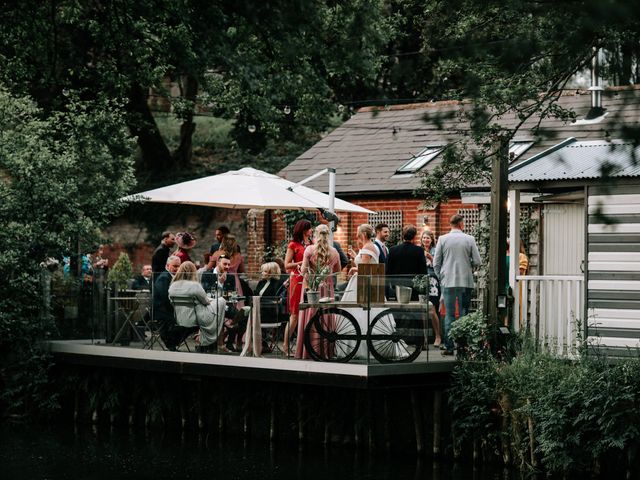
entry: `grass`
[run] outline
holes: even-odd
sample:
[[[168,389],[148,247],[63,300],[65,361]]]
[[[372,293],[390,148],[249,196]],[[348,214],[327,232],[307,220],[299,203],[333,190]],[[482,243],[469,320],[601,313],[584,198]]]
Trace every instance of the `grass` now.
[[[224,119],[210,116],[195,116],[196,128],[193,137],[193,146],[215,151],[224,150],[230,147],[231,140],[230,133],[233,127],[233,120]],[[158,113],[154,116],[162,136],[165,140],[169,149],[173,151],[178,147],[180,138],[180,120],[170,114],[164,114]]]

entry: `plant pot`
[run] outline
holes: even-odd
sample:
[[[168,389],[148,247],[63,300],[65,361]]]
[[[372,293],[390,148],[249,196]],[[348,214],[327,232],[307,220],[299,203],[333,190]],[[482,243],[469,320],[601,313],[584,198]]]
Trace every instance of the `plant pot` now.
[[[411,299],[412,292],[412,288],[410,287],[400,286],[396,286],[396,297],[399,303],[404,304],[409,303]]]
[[[312,304],[318,304],[320,299],[320,292],[318,291],[307,291],[307,303]]]
[[[429,296],[425,294],[419,294],[419,302],[425,304],[427,304],[429,301]]]

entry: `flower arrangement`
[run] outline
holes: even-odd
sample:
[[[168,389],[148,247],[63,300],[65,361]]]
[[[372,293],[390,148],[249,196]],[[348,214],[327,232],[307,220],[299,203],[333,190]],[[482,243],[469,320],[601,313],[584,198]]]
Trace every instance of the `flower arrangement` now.
[[[309,288],[310,291],[318,291],[320,287],[323,283],[330,272],[329,266],[325,265],[317,265],[312,269],[310,269]]]

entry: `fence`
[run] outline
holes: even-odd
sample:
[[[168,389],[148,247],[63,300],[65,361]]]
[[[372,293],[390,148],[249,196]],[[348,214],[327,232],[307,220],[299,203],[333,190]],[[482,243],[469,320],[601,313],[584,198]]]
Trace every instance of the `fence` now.
[[[516,298],[514,312],[514,325],[526,328],[540,344],[547,346],[558,355],[573,355],[580,339],[579,330],[580,326],[584,324],[584,276],[571,276],[551,275],[549,276],[517,276]]]

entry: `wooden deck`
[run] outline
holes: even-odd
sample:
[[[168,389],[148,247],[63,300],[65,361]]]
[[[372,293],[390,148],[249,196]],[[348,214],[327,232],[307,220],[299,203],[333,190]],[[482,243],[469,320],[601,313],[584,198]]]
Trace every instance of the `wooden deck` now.
[[[57,340],[46,342],[57,364],[67,364],[159,372],[165,372],[169,374],[207,376],[271,382],[279,382],[318,385],[342,386],[352,388],[387,388],[423,385],[440,385],[448,383],[450,374],[456,363],[454,357],[443,357],[437,348],[431,347],[425,351],[412,363],[380,364],[373,360],[367,364],[364,360],[353,360],[348,363],[331,363],[287,358],[280,354],[266,354],[262,357],[241,357],[237,354],[206,354],[183,351],[143,350],[138,342],[126,347],[107,345],[104,341],[78,340]]]

